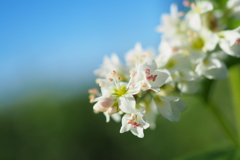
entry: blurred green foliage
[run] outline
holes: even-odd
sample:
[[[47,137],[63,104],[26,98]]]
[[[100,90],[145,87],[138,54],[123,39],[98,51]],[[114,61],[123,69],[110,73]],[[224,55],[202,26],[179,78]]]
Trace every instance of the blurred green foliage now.
[[[217,158],[224,156],[229,157],[233,155],[234,151],[231,147],[231,143],[221,130],[209,110],[198,97],[190,96],[182,96],[188,107],[183,113],[182,118],[179,122],[170,122],[159,115],[157,121],[157,127],[154,131],[149,129],[145,131],[145,137],[142,139],[136,137],[129,132],[121,134],[119,132],[121,124],[111,121],[108,125],[105,121],[105,117],[102,113],[94,114],[92,108],[93,104],[89,104],[87,91],[67,98],[61,98],[51,93],[47,93],[35,96],[33,95],[24,100],[10,104],[12,105],[1,106],[0,115],[0,159],[7,160],[63,160],[69,159],[73,160],[78,159],[88,160],[103,159],[138,159],[142,160],[147,159],[160,159],[167,160],[176,158],[185,159],[187,157],[200,154],[202,150],[209,155],[212,160],[213,156]],[[234,124],[232,117],[231,96],[228,85],[228,79],[224,79],[216,83],[216,88],[211,97],[224,112],[224,115]],[[226,151],[222,153],[219,149]],[[212,150],[217,152],[212,153]]]

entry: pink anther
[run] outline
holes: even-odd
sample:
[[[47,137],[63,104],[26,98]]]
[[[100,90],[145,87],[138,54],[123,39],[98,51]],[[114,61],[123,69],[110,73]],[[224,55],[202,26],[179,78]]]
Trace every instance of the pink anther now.
[[[132,78],[136,76],[136,72],[132,72],[130,75],[131,79]]]
[[[190,6],[190,2],[188,0],[184,0],[183,3],[183,4],[185,7],[189,7]]]
[[[117,73],[114,69],[112,72],[113,75],[117,75]]]
[[[235,45],[236,45],[240,44],[240,38],[236,40]]]
[[[145,71],[146,75],[150,75],[150,69],[146,69]]]
[[[134,88],[135,86],[135,84],[131,84],[129,88]]]
[[[153,83],[156,79],[157,75],[154,75],[152,79]]]
[[[133,124],[135,119],[135,117],[131,117],[133,118],[129,120],[128,123],[129,124]]]
[[[153,75],[149,76],[147,78],[148,81],[153,80]]]

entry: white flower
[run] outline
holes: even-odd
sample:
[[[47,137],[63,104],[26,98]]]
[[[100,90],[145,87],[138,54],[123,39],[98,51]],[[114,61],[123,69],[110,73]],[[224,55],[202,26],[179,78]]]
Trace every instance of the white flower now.
[[[196,83],[199,82],[200,78],[199,76],[195,74],[192,70],[185,68],[187,69],[182,69],[174,72],[173,76],[172,74],[173,80],[176,84],[177,82],[177,86],[179,90],[183,93],[195,93],[197,90]]]
[[[122,133],[126,132],[130,130],[134,135],[140,137],[138,138],[143,138],[144,136],[143,130],[148,128],[149,127],[149,123],[148,123],[144,120],[143,115],[145,113],[141,112],[139,112],[135,114],[125,114],[122,118],[122,126],[120,130],[120,133]]]
[[[111,96],[106,89],[107,88],[103,88],[102,86],[101,90],[102,96],[98,97],[93,100],[93,102],[97,102],[93,107],[94,111],[97,112],[105,112],[109,110],[109,109],[112,110],[109,108],[115,107],[113,106],[115,102],[115,101],[113,97],[111,97]],[[101,79],[101,81],[100,79],[98,80],[102,82],[101,84],[105,83],[103,82],[107,83],[106,81]]]
[[[157,65],[155,61],[153,60],[147,62],[142,65],[138,65],[137,68],[138,71],[136,77],[134,77],[134,80],[137,81],[141,81],[142,83],[142,90],[146,91],[146,90],[150,89],[156,92],[158,92],[159,91],[161,86],[165,84],[169,78],[169,76],[170,76],[168,72],[164,70],[155,70],[157,69]]]
[[[114,71],[114,73],[113,78],[109,78],[109,82],[107,82],[103,80],[102,81],[98,80],[99,85],[103,88],[102,89],[104,96],[103,95],[104,100],[103,102],[106,102],[106,104],[110,103],[110,104],[114,103],[111,100],[115,101],[120,110],[126,113],[135,113],[137,112],[136,107],[136,102],[134,97],[132,96],[138,93],[141,89],[141,82],[137,83],[131,83],[131,79],[128,84],[124,82],[120,82],[117,76],[117,72]],[[102,104],[102,99],[102,97],[100,97],[95,99],[95,101],[99,101],[94,105],[99,106],[98,104]],[[114,108],[110,108],[112,109],[108,112],[110,113],[114,113],[116,112],[113,112],[118,110]],[[106,105],[106,106],[107,107],[103,106],[105,108],[109,108],[110,106],[111,105]],[[107,99],[105,98],[106,96],[107,98]]]
[[[189,57],[192,63],[198,63],[206,57],[206,53],[207,51],[211,51],[215,49],[217,44],[219,40],[218,36],[214,33],[209,30],[202,28],[199,32],[188,30],[187,33],[188,38],[187,36],[188,43],[186,47],[187,51],[188,53],[189,51]]]
[[[178,9],[176,4],[172,4],[170,8],[171,12],[171,14],[169,15],[167,14],[163,14],[161,18],[162,20],[163,25],[162,23],[162,25],[157,27],[157,31],[160,32],[164,33],[164,35],[168,37],[175,36],[179,31],[180,29],[181,31],[181,27],[183,24],[182,20],[180,18],[180,14],[178,13]]]
[[[219,60],[211,57],[205,60],[204,60],[197,65],[195,70],[198,75],[204,76],[210,79],[219,79],[227,77],[228,74],[227,69],[224,63],[223,63]]]
[[[213,10],[213,6],[211,2],[205,1],[197,1],[196,4],[192,4],[192,10],[191,10],[187,13],[186,17],[188,21],[189,26],[194,30],[200,30],[202,28],[201,15],[205,13]]]
[[[108,78],[109,74],[112,70],[114,70],[120,75],[117,75],[123,78],[126,78],[127,75],[127,71],[125,67],[123,66],[118,57],[116,54],[112,54],[111,57],[112,58],[106,57],[108,56],[104,57],[104,59],[103,63],[101,67],[101,68],[95,71],[94,70],[95,75],[101,78]]]
[[[240,32],[239,34],[240,27],[236,28],[238,29],[232,30],[228,30],[220,32],[219,35],[220,36],[219,45],[223,51],[227,53],[229,55],[237,57],[240,57]]]
[[[174,97],[164,97],[157,95],[155,95],[154,98],[156,107],[159,113],[163,115],[162,116],[171,121],[176,121],[180,120],[180,112],[186,109],[186,107],[182,100],[180,98]]]
[[[134,49],[131,50],[127,52],[127,53],[125,57],[126,61],[128,66],[132,68],[133,67],[135,67],[135,63],[144,63],[151,59],[155,58],[155,56],[153,52],[154,51],[148,50],[143,50],[143,49],[140,43],[136,43]]]
[[[228,0],[227,5],[226,3],[227,7],[228,8],[229,8],[231,12],[231,15],[235,18],[240,18],[240,0]]]

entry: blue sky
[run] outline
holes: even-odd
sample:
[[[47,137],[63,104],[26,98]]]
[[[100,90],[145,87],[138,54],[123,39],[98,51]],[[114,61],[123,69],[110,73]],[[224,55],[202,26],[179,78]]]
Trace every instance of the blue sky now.
[[[155,31],[156,26],[160,25],[160,15],[164,13],[169,13],[170,4],[174,2],[181,5],[181,0],[174,1],[172,0],[167,1],[157,0],[130,0],[132,1],[124,0],[119,1],[107,0],[97,1],[99,0],[71,0],[67,1],[55,0],[28,1],[24,0],[14,1],[10,0],[6,1],[0,0],[0,77],[1,81],[0,86],[0,97],[3,95],[10,95],[15,92],[28,88],[40,86],[44,84],[56,84],[70,86],[76,84],[82,85],[88,82],[94,83],[94,79],[93,70],[97,69],[101,64],[104,55],[109,55],[114,52],[118,54],[122,60],[125,53],[132,48],[136,42],[141,42],[144,48],[153,47],[156,49],[160,41],[160,34]]]

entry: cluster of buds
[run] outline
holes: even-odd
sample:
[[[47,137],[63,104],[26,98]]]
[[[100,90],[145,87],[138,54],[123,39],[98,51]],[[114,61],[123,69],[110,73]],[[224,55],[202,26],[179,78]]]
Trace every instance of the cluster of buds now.
[[[96,83],[100,86],[100,93],[97,88],[89,90],[91,103],[95,103],[93,107],[95,113],[103,112],[106,117],[106,121],[109,122],[111,118],[117,122],[122,121],[122,125],[120,129],[120,133],[130,131],[140,138],[144,137],[144,129],[150,128],[154,130],[156,117],[159,114],[171,121],[178,121],[180,118],[180,113],[187,107],[180,98],[176,97],[176,93],[185,94],[196,93],[199,89],[197,83],[201,82],[204,78],[211,79],[219,79],[227,77],[228,73],[224,60],[229,56],[240,57],[240,27],[232,30],[227,30],[227,25],[221,22],[222,11],[214,8],[213,4],[208,1],[195,1],[197,2],[184,1],[183,4],[190,9],[187,13],[178,12],[177,5],[171,4],[171,15],[164,14],[162,17],[162,25],[158,26],[157,30],[162,33],[161,41],[157,55],[151,50],[144,50],[139,42],[134,48],[127,53],[125,58],[126,65],[122,64],[117,55],[113,53],[111,57],[105,57],[102,66],[94,72],[97,77]],[[239,6],[240,0],[228,0],[226,7],[228,18],[238,18],[240,10]]]

